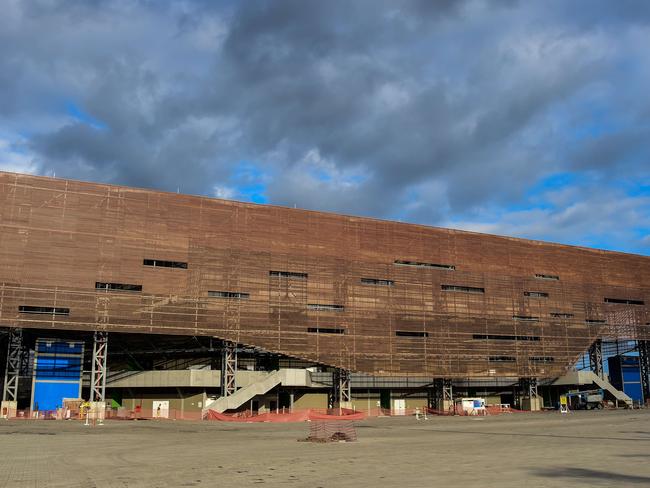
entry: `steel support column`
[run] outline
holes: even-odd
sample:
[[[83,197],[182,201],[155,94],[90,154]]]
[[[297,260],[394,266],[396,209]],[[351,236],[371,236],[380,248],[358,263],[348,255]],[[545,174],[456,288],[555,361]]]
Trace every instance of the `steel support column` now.
[[[640,373],[644,405],[650,403],[650,341],[646,340],[639,340],[637,343],[639,355]]]
[[[535,411],[540,408],[538,390],[538,385],[537,378],[533,377],[525,377],[519,379],[518,398],[518,404],[519,408],[524,409],[524,400],[527,399],[529,403],[529,410]]]
[[[237,346],[234,342],[224,341],[222,348],[221,367],[221,396],[226,397],[236,393],[237,352]]]
[[[602,378],[604,377],[603,364],[602,341],[601,339],[597,339],[589,348],[589,353],[590,369],[598,376]]]
[[[350,371],[343,369],[336,369],[333,373],[332,388],[330,394],[330,399],[329,404],[330,408],[339,407],[346,405],[350,405],[352,399],[351,396],[351,382]]]
[[[454,411],[453,393],[452,380],[447,378],[436,378],[433,383],[433,408],[442,411]]]
[[[24,355],[23,344],[23,330],[20,328],[12,328],[9,332],[7,351],[7,356],[5,373],[3,390],[2,401],[7,401],[16,402],[18,398],[18,392],[19,380],[22,363],[22,359]]]
[[[105,395],[107,372],[108,335],[108,333],[103,331],[96,331],[94,334],[91,378],[90,402],[105,402]]]

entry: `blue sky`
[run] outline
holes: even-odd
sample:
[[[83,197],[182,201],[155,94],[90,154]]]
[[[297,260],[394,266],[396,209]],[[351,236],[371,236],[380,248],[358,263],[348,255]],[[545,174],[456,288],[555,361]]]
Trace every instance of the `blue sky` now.
[[[82,179],[472,230],[650,255],[650,56],[650,1],[581,0],[537,3],[508,0],[476,0],[432,2],[409,0],[211,2],[65,1],[0,1],[0,169]]]

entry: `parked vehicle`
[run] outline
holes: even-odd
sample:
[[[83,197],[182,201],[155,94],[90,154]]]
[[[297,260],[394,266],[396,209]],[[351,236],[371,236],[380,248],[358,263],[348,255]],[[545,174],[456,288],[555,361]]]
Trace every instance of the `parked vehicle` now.
[[[569,408],[576,410],[581,410],[602,409],[604,406],[604,392],[601,388],[596,390],[592,390],[575,392],[571,392],[566,395],[569,403]]]

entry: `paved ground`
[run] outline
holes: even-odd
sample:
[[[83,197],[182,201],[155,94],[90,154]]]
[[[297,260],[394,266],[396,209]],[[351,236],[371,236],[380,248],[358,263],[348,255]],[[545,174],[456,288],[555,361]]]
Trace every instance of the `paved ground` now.
[[[0,487],[152,487],[215,486],[236,487],[256,485],[322,488],[367,487],[427,487],[442,486],[521,487],[524,481],[529,487],[632,486],[650,486],[650,411],[620,411],[616,412],[581,412],[563,416],[558,413],[515,415],[483,418],[434,418],[424,422],[409,418],[375,419],[357,423],[358,443],[317,444],[296,441],[307,436],[308,424],[228,424],[215,422],[163,421],[114,421],[100,427],[90,428],[76,422],[36,421],[0,421]]]

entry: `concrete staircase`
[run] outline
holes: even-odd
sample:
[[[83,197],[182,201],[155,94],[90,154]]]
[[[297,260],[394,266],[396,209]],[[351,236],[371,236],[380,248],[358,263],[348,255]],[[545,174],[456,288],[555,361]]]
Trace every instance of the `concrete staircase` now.
[[[300,387],[308,387],[317,386],[312,384],[310,372],[304,369],[296,369],[285,368],[267,373],[264,377],[253,383],[238,390],[233,394],[229,396],[207,401],[205,406],[205,410],[213,410],[220,413],[238,408],[258,395],[262,395],[268,392],[278,385]]]
[[[631,407],[633,403],[632,399],[623,392],[617,389],[608,381],[600,377],[591,371],[573,371],[559,378],[553,382],[553,385],[574,385],[578,386],[585,385],[590,385],[594,384],[608,393],[617,400]]]

